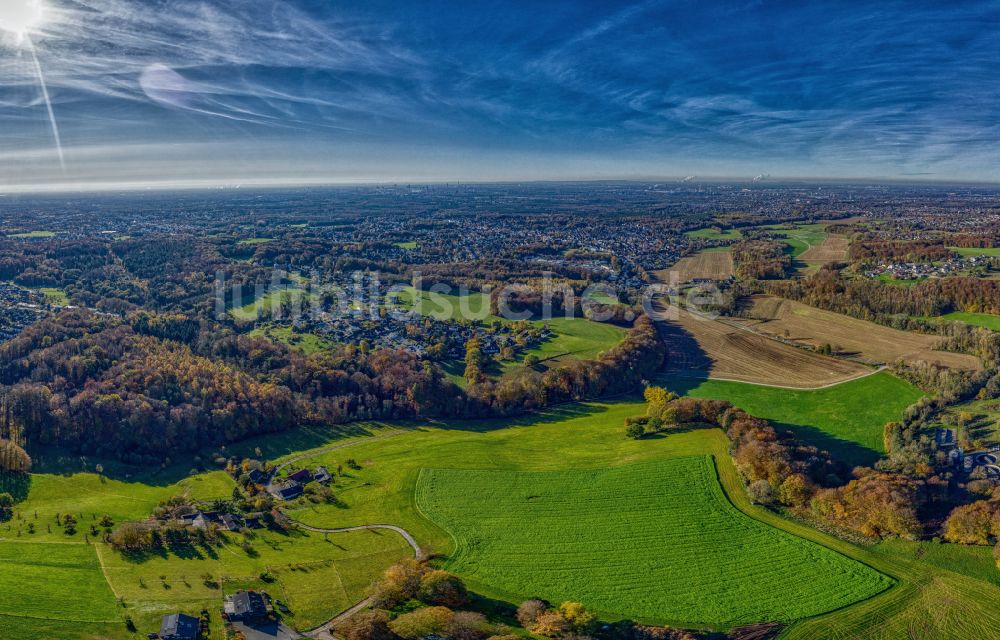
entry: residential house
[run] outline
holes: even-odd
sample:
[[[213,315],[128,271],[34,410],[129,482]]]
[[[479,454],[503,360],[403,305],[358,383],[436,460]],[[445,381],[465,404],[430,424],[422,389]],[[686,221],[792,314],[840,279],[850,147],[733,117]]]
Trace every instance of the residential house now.
[[[267,618],[269,611],[263,594],[253,591],[239,591],[225,598],[223,610],[225,618],[231,622],[255,623],[260,622]]]
[[[183,614],[172,614],[163,617],[161,623],[159,635],[160,640],[197,640],[200,633],[200,619]]]

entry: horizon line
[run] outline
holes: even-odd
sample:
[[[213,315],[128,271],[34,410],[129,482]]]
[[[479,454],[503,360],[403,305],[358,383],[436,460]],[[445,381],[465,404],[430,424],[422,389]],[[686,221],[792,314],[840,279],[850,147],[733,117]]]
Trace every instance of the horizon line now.
[[[708,175],[702,176],[658,175],[628,176],[583,176],[575,177],[474,179],[470,178],[429,179],[416,177],[344,179],[329,178],[313,179],[227,179],[118,182],[33,184],[0,186],[0,198],[25,195],[59,195],[128,193],[147,192],[156,193],[206,191],[265,190],[292,188],[336,188],[394,186],[482,185],[636,183],[671,182],[682,184],[703,183],[727,184],[744,183],[756,185],[806,184],[875,185],[911,184],[1000,187],[1000,180],[949,178],[931,178],[926,176],[866,177],[769,176],[763,179],[747,176]]]

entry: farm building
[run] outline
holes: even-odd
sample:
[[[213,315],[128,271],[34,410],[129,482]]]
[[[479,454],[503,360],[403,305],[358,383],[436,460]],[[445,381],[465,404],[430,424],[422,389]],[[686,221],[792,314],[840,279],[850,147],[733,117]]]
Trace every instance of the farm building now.
[[[255,623],[266,619],[268,615],[268,608],[263,594],[253,591],[239,591],[225,598],[223,610],[224,617],[231,622]]]
[[[159,635],[160,640],[197,640],[200,632],[200,623],[199,619],[183,614],[172,614],[163,617],[161,624]]]
[[[275,498],[283,500],[291,500],[303,494],[303,486],[298,482],[290,480],[285,482],[273,485],[268,490]]]

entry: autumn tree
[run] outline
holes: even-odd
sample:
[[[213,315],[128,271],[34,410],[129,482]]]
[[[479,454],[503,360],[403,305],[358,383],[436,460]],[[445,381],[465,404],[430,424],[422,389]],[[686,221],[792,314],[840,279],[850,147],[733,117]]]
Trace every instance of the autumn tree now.
[[[455,608],[466,605],[470,599],[466,586],[460,578],[446,571],[440,570],[427,571],[421,578],[418,595],[419,599],[429,604],[445,606]]]
[[[387,614],[381,611],[365,611],[349,618],[336,627],[337,633],[347,640],[394,640],[395,635],[389,626],[389,618]]]
[[[26,474],[30,472],[32,464],[30,456],[19,446],[10,440],[0,439],[0,473],[4,472]]]
[[[420,608],[402,615],[393,620],[389,624],[390,629],[397,635],[407,640],[418,640],[432,636],[446,637],[449,626],[455,614],[448,607],[435,606]]]
[[[516,613],[516,617],[521,626],[527,629],[533,627],[539,616],[548,610],[548,603],[539,599],[530,599],[521,603],[518,608]]]
[[[581,603],[575,602],[563,602],[559,608],[559,612],[563,617],[574,632],[579,635],[586,635],[594,626],[596,622],[596,616],[585,608]]]
[[[944,525],[944,536],[947,541],[964,544],[987,545],[992,537],[1000,537],[1000,500],[980,500],[970,504],[957,507],[952,511]]]

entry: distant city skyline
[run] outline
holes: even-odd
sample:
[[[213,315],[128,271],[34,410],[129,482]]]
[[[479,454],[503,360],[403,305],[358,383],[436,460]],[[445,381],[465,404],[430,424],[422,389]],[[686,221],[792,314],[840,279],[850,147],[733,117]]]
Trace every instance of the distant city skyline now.
[[[778,179],[909,180],[1000,182],[1000,2],[926,2],[838,3],[823,7],[783,2],[450,2],[279,0],[0,0],[0,192],[191,187],[615,179],[750,179],[760,174]]]

